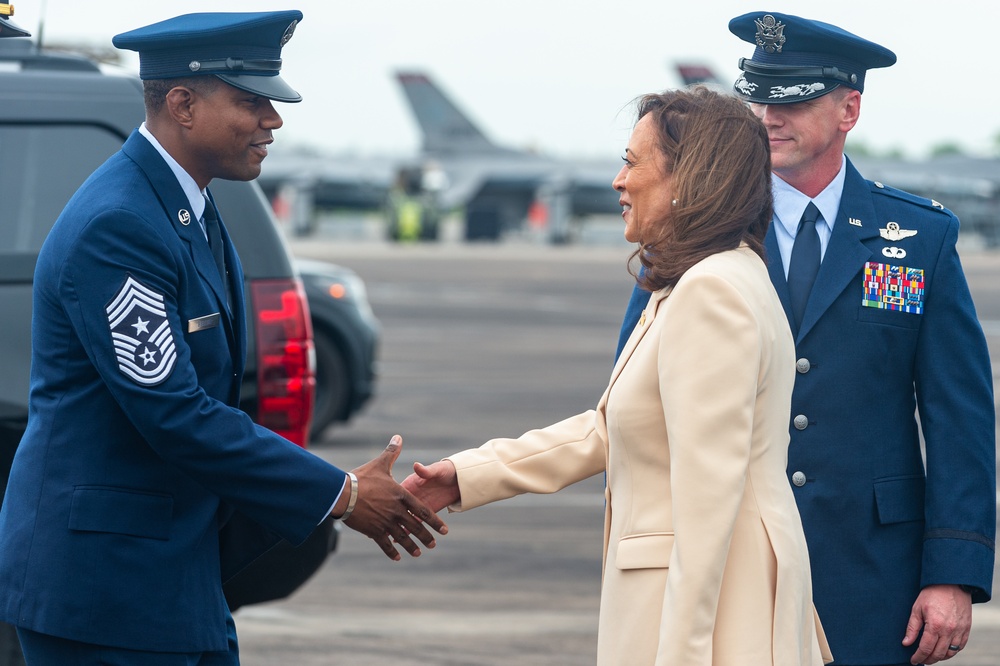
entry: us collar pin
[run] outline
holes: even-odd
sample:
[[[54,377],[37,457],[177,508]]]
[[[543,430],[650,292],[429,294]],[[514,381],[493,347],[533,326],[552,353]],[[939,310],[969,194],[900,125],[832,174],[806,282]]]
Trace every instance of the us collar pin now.
[[[879,230],[881,237],[890,241],[897,241],[914,236],[918,233],[916,230],[907,230],[901,229],[899,223],[890,221],[886,223],[886,228]]]
[[[185,226],[189,225],[191,221],[191,215],[189,211],[185,209],[180,209],[177,214],[178,219],[181,224]]]

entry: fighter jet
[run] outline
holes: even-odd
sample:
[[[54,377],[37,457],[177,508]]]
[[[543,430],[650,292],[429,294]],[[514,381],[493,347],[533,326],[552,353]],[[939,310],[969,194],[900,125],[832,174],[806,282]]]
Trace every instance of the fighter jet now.
[[[421,155],[410,163],[410,168],[419,168],[429,180],[428,187],[437,188],[438,202],[443,209],[463,208],[465,212],[465,235],[467,239],[495,239],[529,221],[539,225],[546,225],[553,241],[565,240],[570,219],[591,214],[619,214],[618,195],[610,185],[620,166],[615,155],[598,162],[551,157],[496,144],[423,72],[398,72],[396,76],[422,133]]]

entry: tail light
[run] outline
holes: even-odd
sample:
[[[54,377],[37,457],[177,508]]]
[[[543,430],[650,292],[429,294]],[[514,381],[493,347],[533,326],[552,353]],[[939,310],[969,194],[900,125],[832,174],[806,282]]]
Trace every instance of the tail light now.
[[[256,280],[251,283],[251,294],[256,332],[258,391],[258,405],[257,422],[299,445],[306,447],[313,411],[315,388],[315,354],[308,305],[300,279],[279,279],[274,280]]]

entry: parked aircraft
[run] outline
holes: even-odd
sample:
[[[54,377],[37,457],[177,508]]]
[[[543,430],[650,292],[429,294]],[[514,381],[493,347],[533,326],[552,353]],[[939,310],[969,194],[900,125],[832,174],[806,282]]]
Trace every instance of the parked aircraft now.
[[[571,218],[594,214],[614,214],[619,213],[618,194],[609,186],[620,166],[614,156],[602,161],[585,161],[547,156],[495,144],[424,72],[399,72],[396,76],[422,132],[422,154],[408,166],[419,168],[429,180],[427,186],[436,192],[439,205],[444,209],[464,208],[465,214],[465,235],[467,239],[494,239],[528,221],[546,226],[553,241],[567,240]]]
[[[423,135],[421,152],[412,158],[353,158],[289,155],[274,151],[264,163],[259,182],[283,211],[295,231],[308,232],[312,208],[386,209],[390,236],[435,238],[437,213],[461,209],[465,215],[465,236],[469,239],[493,239],[526,223],[544,225],[553,241],[567,240],[572,219],[590,214],[619,213],[618,196],[609,186],[619,166],[615,157],[596,163],[544,156],[496,144],[423,72],[400,72],[395,75]],[[943,202],[963,219],[963,233],[981,236],[988,245],[1000,245],[1000,226],[996,222],[1000,196],[1000,161],[958,157],[919,161],[905,161],[857,156],[856,161],[868,176]],[[730,91],[731,84],[720,79],[710,66],[695,62],[676,62],[671,67],[683,85],[699,83]],[[400,226],[407,221],[416,227],[408,232]]]
[[[416,201],[429,221],[420,234],[425,238],[433,236],[435,211],[464,210],[466,239],[496,239],[506,231],[520,226],[527,220],[546,227],[555,242],[568,238],[570,219],[591,214],[618,214],[618,194],[609,186],[619,167],[614,155],[602,162],[587,162],[547,156],[495,144],[424,72],[400,72],[396,76],[423,135],[421,153],[411,158],[356,159],[325,156],[272,153],[264,163],[258,182],[277,205],[279,216],[286,211],[293,230],[307,233],[313,208],[389,209],[391,236],[400,199]]]

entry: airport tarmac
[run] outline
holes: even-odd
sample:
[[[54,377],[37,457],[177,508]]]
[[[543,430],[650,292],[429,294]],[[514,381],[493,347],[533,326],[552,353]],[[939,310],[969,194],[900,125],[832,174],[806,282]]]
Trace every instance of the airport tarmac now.
[[[498,244],[441,243],[400,246],[372,238],[346,238],[323,234],[291,243],[295,254],[330,260],[353,268],[366,281],[372,306],[384,327],[376,397],[350,425],[332,427],[312,451],[347,469],[376,456],[394,432],[404,435],[404,448],[394,474],[402,480],[414,460],[428,462],[495,436],[515,436],[594,406],[607,382],[621,318],[633,282],[624,268],[631,246],[615,242],[553,247],[526,236]],[[244,666],[315,666],[331,664],[486,666],[516,663],[525,666],[593,664],[595,651],[602,534],[603,479],[596,477],[551,496],[526,496],[466,513],[445,515],[452,532],[420,558],[391,563],[368,539],[346,530],[339,550],[304,588],[289,600],[243,609],[236,614]],[[975,250],[962,255],[995,359],[1000,352],[1000,254]],[[1000,606],[995,602],[974,607],[974,629],[967,649],[947,663],[957,666],[1000,666]]]

